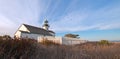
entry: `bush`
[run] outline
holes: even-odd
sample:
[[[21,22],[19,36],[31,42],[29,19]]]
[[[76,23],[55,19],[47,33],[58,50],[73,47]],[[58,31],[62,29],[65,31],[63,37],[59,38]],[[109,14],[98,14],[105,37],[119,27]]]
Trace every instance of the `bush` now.
[[[8,35],[3,35],[5,36],[0,36],[0,39],[5,40],[13,39]]]
[[[74,38],[81,38],[77,36],[79,36],[80,35],[72,34],[65,34],[64,38],[65,37]]]
[[[110,44],[108,40],[101,40],[99,43],[99,44],[104,45],[109,45]]]

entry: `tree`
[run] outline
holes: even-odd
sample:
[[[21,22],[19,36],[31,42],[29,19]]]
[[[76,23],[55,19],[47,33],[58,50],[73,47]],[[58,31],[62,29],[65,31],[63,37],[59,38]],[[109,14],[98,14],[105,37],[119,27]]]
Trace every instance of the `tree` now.
[[[76,38],[80,38],[78,36],[80,35],[74,34],[65,34],[64,38],[65,37]]]

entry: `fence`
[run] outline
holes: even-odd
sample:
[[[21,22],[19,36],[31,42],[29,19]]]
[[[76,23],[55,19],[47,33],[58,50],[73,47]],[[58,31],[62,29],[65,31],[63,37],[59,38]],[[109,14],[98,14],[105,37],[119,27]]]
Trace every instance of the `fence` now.
[[[82,40],[77,38],[72,38],[62,37],[58,37],[46,36],[41,36],[39,37],[38,38],[38,42],[40,42],[44,39],[46,39],[54,42],[59,44],[70,45],[79,44],[88,42],[86,40]]]

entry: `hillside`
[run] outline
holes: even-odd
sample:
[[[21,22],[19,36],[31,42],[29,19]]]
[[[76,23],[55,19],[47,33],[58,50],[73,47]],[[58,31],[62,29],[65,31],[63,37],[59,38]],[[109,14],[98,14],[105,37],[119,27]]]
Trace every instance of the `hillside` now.
[[[63,45],[53,44],[52,43],[48,45],[43,44],[39,43],[32,39],[20,39],[22,40],[7,38],[8,39],[4,39],[0,38],[0,59],[120,59],[120,43],[112,43],[108,45],[101,45],[96,42],[91,42],[83,44],[76,45],[72,46],[67,46]]]

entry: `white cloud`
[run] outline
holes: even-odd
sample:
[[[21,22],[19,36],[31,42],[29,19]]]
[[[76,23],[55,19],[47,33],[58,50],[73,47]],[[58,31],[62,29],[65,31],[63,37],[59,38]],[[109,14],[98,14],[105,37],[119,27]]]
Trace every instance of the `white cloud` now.
[[[53,28],[53,30],[58,31],[76,31],[77,30],[78,32],[78,28],[83,27],[79,24],[83,24],[81,22],[87,17],[87,13],[86,15],[81,15],[81,13],[79,12],[74,12],[70,13],[65,16],[59,20],[58,21],[54,21],[51,25]],[[71,28],[72,28],[72,29],[71,30]]]
[[[0,23],[0,35],[6,34],[9,35],[13,34],[13,33],[16,29],[15,30],[16,24],[14,22],[10,21],[11,20],[6,17],[1,15],[0,16],[0,20],[1,18]]]
[[[107,6],[98,10],[89,12],[84,12],[84,13],[81,11],[75,11],[74,13],[74,11],[68,14],[61,18],[57,21],[54,21],[52,25],[50,26],[53,26],[54,29],[52,29],[58,32],[74,32],[79,31],[92,30],[90,29],[95,30],[104,30],[115,29],[119,29],[120,27],[120,23],[119,25],[120,19],[120,14],[119,16],[120,11],[120,7],[115,5],[113,6]]]
[[[103,30],[114,29],[119,29],[120,28],[120,24],[118,23],[114,23],[112,24],[108,24],[99,26],[98,28],[99,30]]]
[[[39,26],[39,22],[37,21],[41,20],[39,18],[43,11],[44,11],[43,6],[44,8],[43,2],[42,4],[41,0],[33,0],[35,1],[31,0],[13,0],[15,1],[7,0],[0,0],[0,34],[4,35],[2,34],[8,34],[13,35],[14,33],[17,29],[22,23],[25,23],[37,26],[38,24]]]
[[[120,14],[119,16],[120,11],[120,7],[115,5],[109,6],[110,5],[101,8],[97,10],[88,10],[91,8],[82,6],[80,7],[85,7],[82,9],[78,8],[78,10],[75,10],[78,6],[74,5],[76,4],[78,0],[74,1],[71,1],[71,2],[68,7],[68,8],[65,9],[62,16],[58,16],[55,18],[52,19],[57,19],[53,21],[51,25],[52,29],[58,32],[71,32],[82,31],[94,29],[101,30],[113,29],[117,29],[120,28],[120,23],[119,25],[120,19]],[[20,24],[25,23],[36,26],[41,25],[42,22],[37,22],[40,21],[40,17],[43,16],[43,17],[46,16],[49,18],[57,15],[53,15],[53,14],[60,4],[61,1],[57,2],[56,4],[52,4],[53,1],[51,0],[46,1],[40,0],[13,0],[15,1],[7,0],[0,0],[0,30],[0,34],[8,33],[9,34],[13,34],[16,30]],[[47,14],[49,10],[50,9],[50,10],[49,14]],[[74,9],[74,6],[76,6],[76,8]],[[51,7],[52,7],[54,8],[52,10]],[[55,5],[55,6],[51,6],[51,5]],[[72,6],[73,8],[71,8]],[[8,30],[9,28],[9,32]]]

